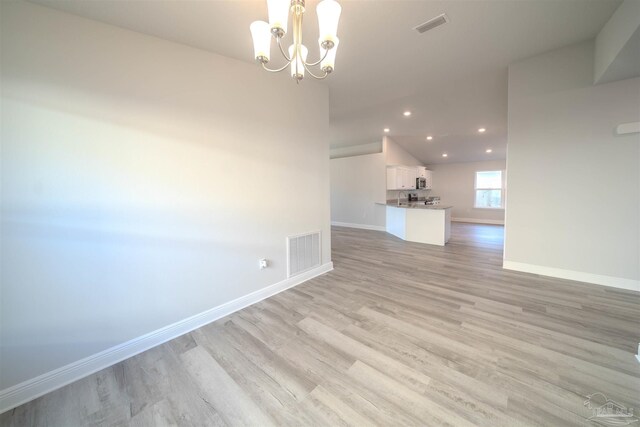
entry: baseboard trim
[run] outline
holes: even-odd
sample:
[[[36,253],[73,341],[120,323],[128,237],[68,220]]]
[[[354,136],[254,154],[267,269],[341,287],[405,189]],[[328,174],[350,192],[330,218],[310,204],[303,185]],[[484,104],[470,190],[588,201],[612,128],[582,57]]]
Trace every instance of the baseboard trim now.
[[[331,225],[334,226],[348,227],[351,228],[362,229],[378,231],[386,231],[386,226],[379,226],[363,224],[349,223],[333,221],[332,220]]]
[[[504,220],[495,220],[485,219],[463,218],[452,218],[451,221],[454,222],[474,223],[483,224],[504,225]]]
[[[115,364],[221,318],[302,283],[315,277],[333,270],[333,263],[329,262],[299,275],[282,281],[211,309],[162,328],[78,361],[0,391],[0,414],[57,389]]]
[[[636,280],[611,276],[602,275],[563,269],[556,268],[503,260],[503,268],[505,269],[559,278],[601,285],[622,289],[636,291],[640,291],[640,280]]]

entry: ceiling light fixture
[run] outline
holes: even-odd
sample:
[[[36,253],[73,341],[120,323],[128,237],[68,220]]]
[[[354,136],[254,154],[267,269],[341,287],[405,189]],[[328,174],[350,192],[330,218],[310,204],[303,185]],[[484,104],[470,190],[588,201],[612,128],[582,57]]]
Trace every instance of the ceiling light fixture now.
[[[302,42],[302,23],[305,10],[305,0],[267,0],[269,22],[261,21],[255,21],[250,26],[254,47],[255,58],[265,70],[272,72],[279,72],[291,65],[291,76],[298,82],[304,78],[305,70],[313,77],[317,79],[324,79],[334,70],[336,53],[339,42],[337,35],[337,29],[342,7],[334,0],[323,0],[318,3],[316,10],[318,16],[320,59],[314,62],[307,62],[308,49]],[[266,66],[270,59],[271,37],[276,39],[279,50],[287,62],[283,67],[276,69],[271,69]],[[282,40],[287,31],[289,12],[292,16],[293,26],[293,44],[288,47],[288,56],[282,45]],[[319,65],[323,75],[314,75],[309,68]]]
[[[446,157],[444,158],[448,157],[448,154],[447,153],[443,153],[442,156],[442,157]]]
[[[390,129],[389,128],[385,128],[383,129],[385,133],[389,133],[390,131]]]
[[[431,140],[434,138],[431,136],[427,136],[426,139],[430,141]]]
[[[491,153],[492,151],[492,149],[488,149],[487,148],[486,153]]]
[[[478,132],[483,133],[487,130],[484,128],[480,128],[479,127]]]
[[[406,111],[402,114],[406,117],[412,116],[410,115],[412,114],[411,111]]]

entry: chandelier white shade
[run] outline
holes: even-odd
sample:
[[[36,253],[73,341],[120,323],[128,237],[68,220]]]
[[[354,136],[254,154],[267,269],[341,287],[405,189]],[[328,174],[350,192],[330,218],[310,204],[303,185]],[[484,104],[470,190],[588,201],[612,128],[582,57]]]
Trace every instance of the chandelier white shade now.
[[[268,13],[269,19],[269,24],[271,28],[279,29],[286,33],[288,24],[289,12],[291,5],[290,0],[267,0]]]
[[[250,29],[254,43],[254,54],[256,59],[268,62],[270,59],[270,53],[271,35],[269,23],[262,21],[256,21],[251,24]]]
[[[317,6],[316,11],[318,18],[320,38],[323,41],[334,41],[337,36],[337,31],[338,23],[341,12],[341,6],[334,0],[322,0]]]
[[[316,79],[326,78],[335,68],[335,60],[339,40],[337,36],[337,30],[342,7],[334,0],[323,0],[319,2],[316,8],[319,26],[319,37],[318,41],[320,57],[316,62],[307,62],[308,50],[302,42],[302,23],[305,10],[305,0],[267,0],[269,22],[255,21],[250,26],[254,47],[254,57],[266,71],[279,72],[290,66],[291,76],[298,82],[304,78],[306,72]],[[286,62],[281,68],[271,69],[265,65],[271,60],[270,51],[272,38],[275,38],[278,48]],[[288,30],[289,14],[292,18],[292,32],[293,42],[286,53],[283,48],[282,41]],[[317,75],[312,72],[309,67],[319,66],[322,74]]]
[[[289,57],[294,58],[296,60],[291,62],[291,76],[298,80],[302,79],[304,76],[304,61],[306,61],[308,54],[308,49],[303,45],[299,46],[300,51],[294,54],[295,45],[291,45],[289,48]]]

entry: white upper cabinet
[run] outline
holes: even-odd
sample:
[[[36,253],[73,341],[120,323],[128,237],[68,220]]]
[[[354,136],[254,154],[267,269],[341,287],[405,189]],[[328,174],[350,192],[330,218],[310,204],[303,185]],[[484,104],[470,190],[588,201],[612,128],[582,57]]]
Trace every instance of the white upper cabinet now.
[[[416,189],[416,185],[417,171],[415,168],[404,168],[405,170],[405,181],[407,184],[409,189]]]
[[[399,166],[387,167],[387,190],[415,190],[416,188],[417,169],[415,167]]]
[[[426,184],[425,189],[432,189],[432,172],[421,166],[417,167],[403,166],[387,166],[387,190],[416,190],[416,178],[425,178]]]
[[[425,167],[425,175],[424,177],[426,181],[425,189],[432,189],[432,171],[428,170],[427,171]]]
[[[387,167],[387,189],[390,190],[396,189],[397,185],[398,177],[398,173],[397,168],[393,167]]]

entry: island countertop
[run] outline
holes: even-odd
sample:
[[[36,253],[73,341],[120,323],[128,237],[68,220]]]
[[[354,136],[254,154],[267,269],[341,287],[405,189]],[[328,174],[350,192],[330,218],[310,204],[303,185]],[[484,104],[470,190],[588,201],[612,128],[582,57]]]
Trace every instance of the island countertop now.
[[[412,209],[431,209],[438,210],[449,209],[453,207],[450,205],[426,205],[422,202],[402,203],[399,206],[397,203],[389,202],[388,203],[376,202],[376,204],[382,205],[390,207]]]

